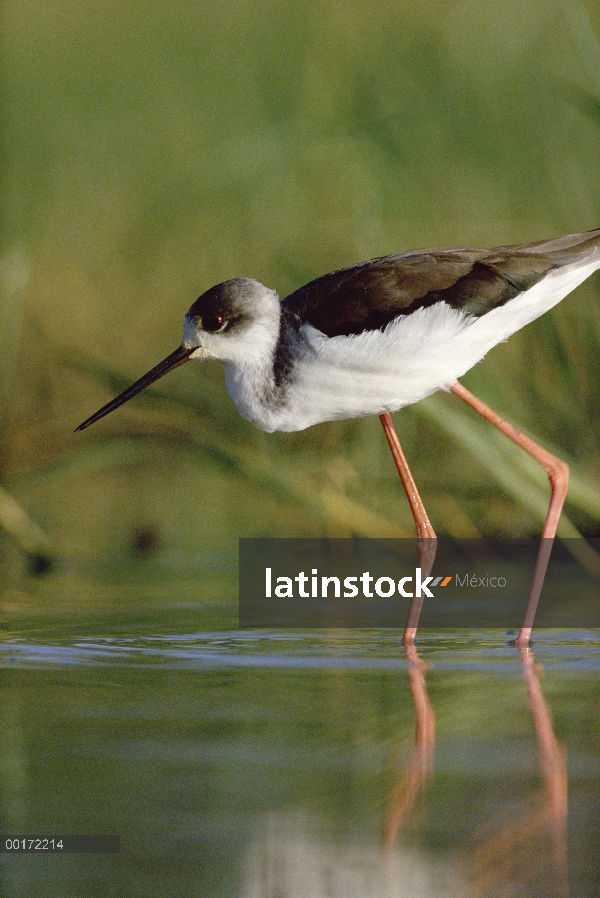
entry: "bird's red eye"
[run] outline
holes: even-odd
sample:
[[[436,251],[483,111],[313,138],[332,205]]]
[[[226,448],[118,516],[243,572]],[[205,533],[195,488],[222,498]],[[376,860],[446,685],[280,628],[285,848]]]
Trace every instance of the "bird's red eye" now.
[[[202,327],[204,331],[211,332],[216,332],[220,330],[223,326],[225,320],[223,316],[214,314],[215,315],[208,315],[202,319]]]

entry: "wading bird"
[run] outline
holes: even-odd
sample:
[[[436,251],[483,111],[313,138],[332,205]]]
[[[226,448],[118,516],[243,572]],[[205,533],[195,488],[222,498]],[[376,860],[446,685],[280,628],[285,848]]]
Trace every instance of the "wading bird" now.
[[[379,415],[412,511],[419,540],[435,540],[435,533],[429,521],[389,414],[442,389],[451,390],[543,465],[550,480],[551,494],[535,576],[541,586],[567,489],[569,472],[567,465],[522,434],[462,386],[457,380],[499,343],[553,307],[600,266],[600,229],[545,241],[483,249],[439,249],[401,253],[374,259],[322,276],[279,301],[276,292],[249,278],[235,278],[210,288],[195,301],[185,317],[183,342],[173,353],[79,426],[80,431],[109,413],[169,371],[192,359],[217,359],[224,363],[226,387],[239,413],[263,431],[296,431],[324,421]],[[528,644],[537,600],[531,593],[518,643]],[[405,643],[414,639],[416,621],[405,630]]]

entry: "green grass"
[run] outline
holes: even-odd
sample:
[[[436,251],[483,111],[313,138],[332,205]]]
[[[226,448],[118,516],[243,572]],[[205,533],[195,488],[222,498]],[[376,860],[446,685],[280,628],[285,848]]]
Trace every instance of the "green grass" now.
[[[237,2],[226,4],[157,0],[122,4],[101,0],[44,5],[11,0],[3,5],[1,291],[0,318],[0,479],[64,555],[124,559],[137,527],[153,526],[160,535],[158,553],[235,545],[238,535],[383,535],[410,533],[411,521],[377,420],[330,423],[295,435],[263,435],[238,418],[215,366],[187,368],[83,435],[71,430],[115,390],[153,365],[179,343],[183,313],[204,288],[234,275],[254,277],[285,293],[328,270],[388,252],[434,245],[493,245],[584,230],[600,221],[600,13],[574,0],[558,4],[345,3]],[[464,382],[507,417],[569,461],[574,472],[563,532],[599,532],[600,326],[596,280],[492,353]],[[525,534],[539,532],[547,488],[535,466],[451,397],[438,396],[396,415],[402,441],[439,534]]]

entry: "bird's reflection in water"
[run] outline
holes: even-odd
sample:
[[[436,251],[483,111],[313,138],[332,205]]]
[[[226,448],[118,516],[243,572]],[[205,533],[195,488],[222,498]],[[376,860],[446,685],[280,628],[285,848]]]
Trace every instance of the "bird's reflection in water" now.
[[[529,708],[537,741],[538,763],[542,783],[535,791],[518,797],[518,803],[505,812],[499,811],[485,824],[473,833],[469,844],[457,853],[449,880],[451,898],[518,898],[563,898],[568,895],[567,858],[567,800],[568,790],[566,752],[554,733],[551,715],[539,682],[544,668],[535,663],[532,649],[523,647],[519,649]],[[414,646],[406,646],[408,669],[416,723],[414,752],[391,795],[383,832],[383,853],[387,896],[399,895],[396,878],[402,875],[402,869],[398,867],[395,847],[402,837],[402,829],[433,771],[435,739],[435,715],[428,695],[425,675],[427,667],[420,658]]]

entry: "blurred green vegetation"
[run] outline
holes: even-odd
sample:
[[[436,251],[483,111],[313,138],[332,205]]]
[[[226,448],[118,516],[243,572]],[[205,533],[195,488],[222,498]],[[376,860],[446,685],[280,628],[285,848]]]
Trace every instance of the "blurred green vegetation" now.
[[[239,0],[226,4],[177,0],[65,0],[51,4],[6,0],[2,7],[0,291],[0,480],[4,522],[13,535],[0,538],[5,583],[14,590],[25,570],[41,572],[46,550],[64,560],[55,578],[91,576],[93,580],[195,578],[216,568],[232,584],[238,536],[411,535],[411,518],[377,419],[326,424],[293,435],[264,435],[239,418],[225,391],[220,366],[187,366],[82,435],[71,433],[83,418],[178,345],[184,312],[201,291],[231,276],[253,276],[284,294],[324,272],[374,256],[425,246],[496,245],[586,230],[600,222],[600,9],[578,0],[553,3],[431,2]],[[550,313],[512,338],[465,378],[465,383],[493,407],[571,463],[573,478],[562,533],[598,534],[600,515],[600,320],[596,278]],[[451,396],[438,395],[395,416],[398,430],[435,527],[441,535],[525,535],[539,532],[549,493],[543,472]],[[13,499],[30,518],[19,523],[5,508]]]

